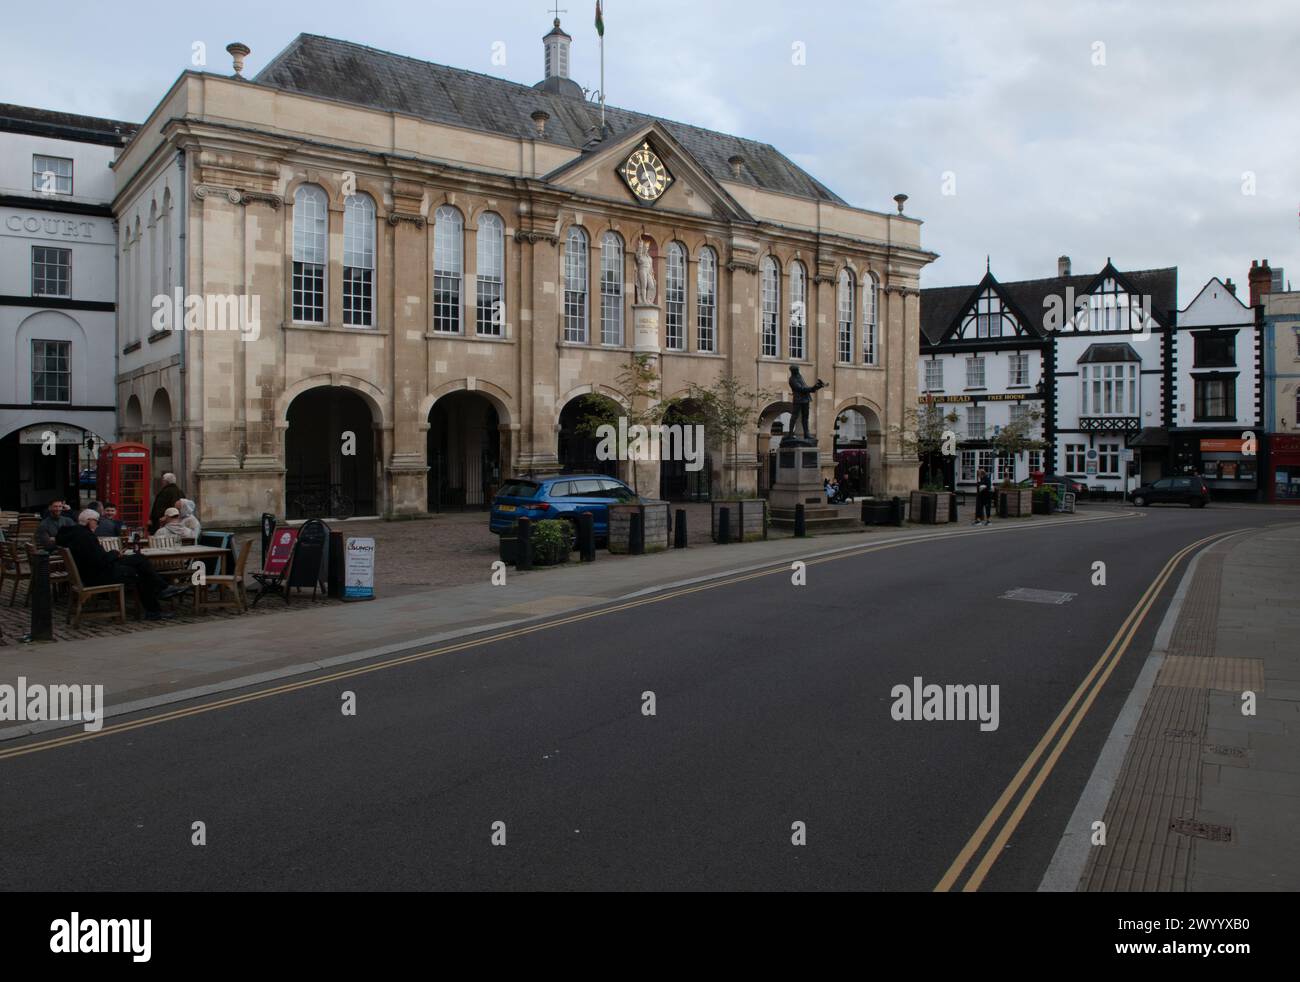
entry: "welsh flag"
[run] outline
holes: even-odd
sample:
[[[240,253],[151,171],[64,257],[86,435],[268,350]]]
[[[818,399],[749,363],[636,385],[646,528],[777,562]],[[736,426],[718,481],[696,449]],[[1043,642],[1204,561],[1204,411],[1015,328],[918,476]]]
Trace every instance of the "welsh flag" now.
[[[605,30],[600,0],[597,0],[596,4],[595,21],[595,27],[599,36],[603,38]]]

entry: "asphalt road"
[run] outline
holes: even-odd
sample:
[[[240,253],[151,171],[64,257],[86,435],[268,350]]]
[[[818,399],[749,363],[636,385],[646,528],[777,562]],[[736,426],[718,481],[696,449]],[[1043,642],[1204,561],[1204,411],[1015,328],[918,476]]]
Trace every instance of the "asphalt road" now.
[[[805,889],[932,890],[1171,555],[1206,534],[1287,520],[1276,509],[1212,508],[1201,511],[1161,507],[1094,524],[959,529],[951,536],[807,566],[807,586],[794,586],[789,570],[688,592],[458,651],[120,732],[60,747],[0,760],[0,884],[7,890],[386,889]],[[991,871],[982,890],[1035,889],[1185,567],[1179,567]],[[978,721],[895,721],[890,690],[916,676],[928,683],[1000,685],[998,729],[982,733]],[[1077,594],[1062,606],[999,599],[1017,586]],[[205,822],[207,845],[190,844],[195,821]],[[1096,561],[1106,562],[1107,585],[1091,585]],[[356,695],[356,716],[340,712],[345,690]],[[794,822],[805,822],[807,845],[792,845]],[[491,844],[495,822],[505,822],[506,845]],[[645,692],[654,692],[656,715],[642,714]]]

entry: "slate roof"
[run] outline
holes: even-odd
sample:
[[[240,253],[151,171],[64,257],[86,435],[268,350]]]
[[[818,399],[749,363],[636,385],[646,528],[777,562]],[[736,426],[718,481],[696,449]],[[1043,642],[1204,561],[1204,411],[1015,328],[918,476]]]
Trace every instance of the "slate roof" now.
[[[1090,345],[1076,361],[1080,364],[1100,364],[1120,362],[1140,362],[1141,358],[1131,344],[1124,343],[1099,343]]]
[[[532,139],[536,134],[530,114],[540,109],[550,113],[546,140],[578,150],[586,149],[599,130],[599,105],[580,99],[470,71],[443,66],[349,42],[311,34],[301,34],[255,76],[254,84],[360,105],[515,138]],[[840,204],[848,204],[771,145],[607,105],[607,138],[615,139],[657,120],[715,180],[735,181],[728,159],[738,155],[744,159],[741,181],[767,190]]]
[[[114,146],[124,146],[140,125],[121,121],[9,104],[0,104],[0,132],[12,132]]]
[[[1043,331],[1043,318],[1047,311],[1043,300],[1053,295],[1065,298],[1068,289],[1073,288],[1076,297],[1085,295],[1100,273],[998,283],[999,287],[1028,318],[1038,318],[1033,328]],[[962,314],[974,298],[978,284],[963,286],[922,289],[921,294],[920,318],[923,344],[938,344],[955,318]],[[1177,285],[1177,267],[1132,271],[1118,270],[1120,276],[1127,280],[1137,294],[1151,296],[1151,313],[1161,324],[1168,324],[1176,305]]]

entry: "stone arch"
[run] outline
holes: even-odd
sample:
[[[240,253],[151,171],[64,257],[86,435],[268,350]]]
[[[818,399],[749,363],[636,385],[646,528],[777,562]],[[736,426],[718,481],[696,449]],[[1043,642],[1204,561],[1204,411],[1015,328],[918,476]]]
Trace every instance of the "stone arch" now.
[[[422,421],[427,419],[434,406],[439,400],[457,392],[472,392],[483,396],[491,402],[501,418],[502,425],[512,425],[517,417],[513,399],[507,390],[496,384],[482,379],[475,379],[472,388],[469,379],[463,378],[448,381],[423,398],[419,406],[419,417]]]
[[[143,419],[140,399],[137,394],[131,393],[128,398],[125,405],[123,415],[123,423],[121,436],[124,441],[138,442],[142,439]]]
[[[876,493],[885,487],[886,473],[884,463],[885,442],[884,415],[879,405],[873,400],[859,394],[839,400],[834,417],[834,437],[833,444],[837,466],[837,479],[855,496]]]
[[[324,386],[338,386],[356,391],[369,405],[376,429],[388,429],[391,425],[384,407],[386,398],[382,390],[367,380],[343,373],[330,373],[307,377],[286,388],[277,401],[276,410],[276,419],[280,426],[287,426],[289,407],[298,396],[311,389]]]

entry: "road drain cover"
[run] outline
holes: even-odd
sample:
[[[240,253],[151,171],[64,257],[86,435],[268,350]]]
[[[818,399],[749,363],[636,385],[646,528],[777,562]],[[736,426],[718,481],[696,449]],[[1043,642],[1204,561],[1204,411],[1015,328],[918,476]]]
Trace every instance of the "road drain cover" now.
[[[1170,830],[1178,834],[1220,842],[1230,842],[1232,838],[1232,831],[1230,826],[1201,822],[1185,819],[1176,819],[1170,823]]]
[[[1071,601],[1078,595],[1074,593],[1051,591],[1028,588],[1015,588],[1002,595],[1001,599],[1056,605],[1062,605]]]

